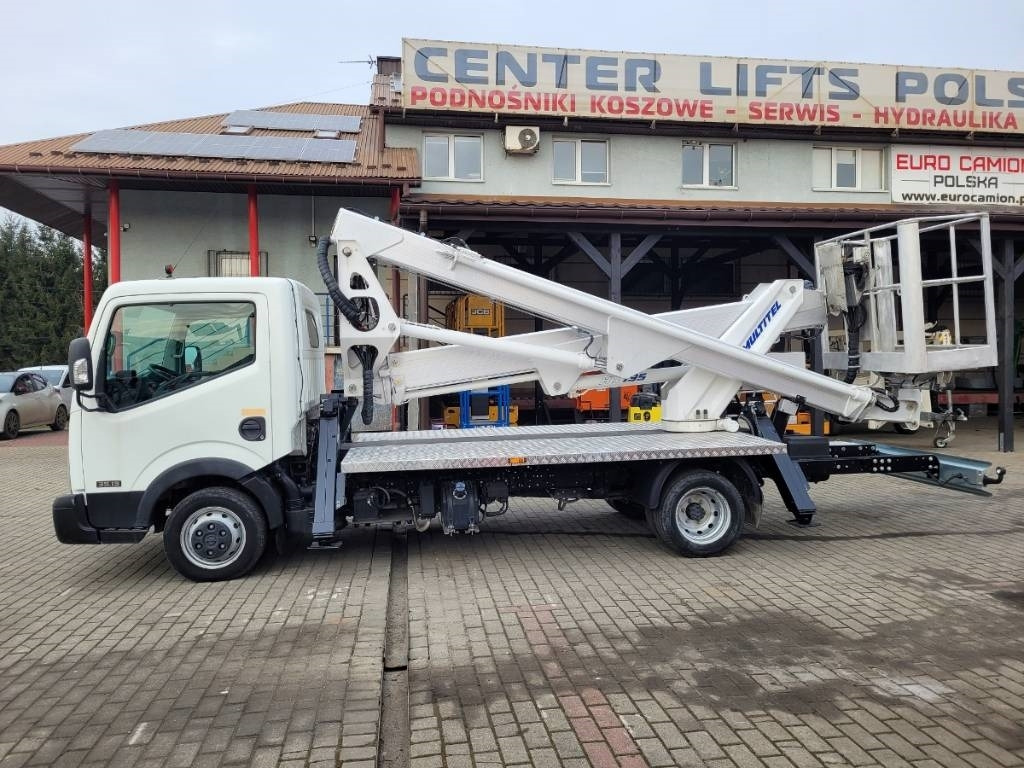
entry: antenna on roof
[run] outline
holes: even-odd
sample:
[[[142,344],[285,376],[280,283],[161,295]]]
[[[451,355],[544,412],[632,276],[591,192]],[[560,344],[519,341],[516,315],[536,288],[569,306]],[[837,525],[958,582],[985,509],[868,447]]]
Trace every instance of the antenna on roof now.
[[[366,64],[372,69],[376,64],[376,58],[371,55],[367,55],[366,59],[356,60],[341,60],[336,63],[343,64]]]

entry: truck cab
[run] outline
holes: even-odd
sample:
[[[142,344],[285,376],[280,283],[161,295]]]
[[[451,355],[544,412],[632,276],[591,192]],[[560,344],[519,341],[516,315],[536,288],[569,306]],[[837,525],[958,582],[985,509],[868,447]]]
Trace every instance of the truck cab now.
[[[198,278],[124,282],[106,290],[87,338],[72,344],[79,369],[90,368],[89,387],[80,387],[72,407],[69,454],[72,493],[55,504],[54,513],[58,537],[69,542],[139,541],[149,530],[163,531],[174,508],[193,491],[213,486],[235,491],[258,501],[266,523],[281,525],[283,504],[278,489],[266,479],[266,470],[286,456],[306,453],[306,413],[317,406],[325,381],[319,308],[315,295],[301,283],[283,278]],[[195,569],[219,570],[227,559],[245,560],[245,519],[224,498],[191,521],[193,544],[181,549]]]

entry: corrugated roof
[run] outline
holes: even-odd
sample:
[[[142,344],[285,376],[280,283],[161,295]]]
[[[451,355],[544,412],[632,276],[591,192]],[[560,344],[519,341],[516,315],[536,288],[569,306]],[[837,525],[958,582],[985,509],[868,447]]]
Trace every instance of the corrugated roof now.
[[[64,174],[99,174],[110,176],[189,178],[306,180],[311,183],[343,180],[350,182],[410,181],[419,179],[419,161],[415,148],[384,148],[382,117],[367,106],[304,102],[263,108],[267,111],[357,116],[361,118],[361,129],[355,137],[357,145],[354,163],[325,163],[159,156],[140,156],[73,152],[71,146],[91,134],[81,134],[39,141],[0,146],[0,172]],[[149,131],[220,134],[226,113],[136,126]],[[297,132],[257,129],[250,136],[295,136]]]

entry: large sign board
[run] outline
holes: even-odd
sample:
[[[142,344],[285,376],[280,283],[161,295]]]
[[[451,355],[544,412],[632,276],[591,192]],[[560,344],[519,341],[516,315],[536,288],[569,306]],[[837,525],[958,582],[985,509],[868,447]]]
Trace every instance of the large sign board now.
[[[918,205],[933,204],[946,206],[956,204],[1017,206],[1024,205],[1024,151],[966,147],[912,146],[892,145],[890,149],[890,179],[893,203]]]
[[[1024,73],[882,65],[608,52],[404,39],[403,44],[403,104],[407,109],[444,110],[523,116],[575,116],[638,120],[773,125],[802,125],[968,132],[1017,132],[1024,123]]]

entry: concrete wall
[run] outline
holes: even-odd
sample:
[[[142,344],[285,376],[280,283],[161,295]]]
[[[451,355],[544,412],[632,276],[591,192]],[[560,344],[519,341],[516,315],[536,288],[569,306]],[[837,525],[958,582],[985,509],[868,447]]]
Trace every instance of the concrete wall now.
[[[165,264],[176,265],[175,276],[208,276],[208,251],[226,250],[248,252],[248,198],[243,194],[122,190],[122,223],[129,228],[121,233],[122,257],[122,279],[127,280],[163,277]],[[259,199],[259,248],[267,253],[268,275],[296,278],[316,291],[322,291],[322,283],[316,265],[315,250],[308,240],[310,234],[321,236],[330,233],[337,210],[344,205],[374,216],[387,216],[388,200],[383,198],[315,198],[304,196],[261,195]]]
[[[504,149],[504,127],[485,131],[466,131],[461,133],[484,135],[483,180],[479,182],[445,181],[424,181],[418,191],[425,193],[456,195],[541,196],[712,201],[745,201],[839,204],[891,202],[888,190],[877,192],[824,192],[812,190],[812,150],[816,143],[810,140],[729,140],[714,139],[715,143],[735,143],[736,188],[695,188],[682,186],[682,141],[679,137],[562,133],[542,131],[539,151],[532,155],[508,155]],[[609,140],[609,184],[553,184],[552,137]],[[387,145],[393,147],[412,147],[422,152],[423,127],[387,126]],[[880,145],[842,143],[843,147],[858,146],[876,148]]]

